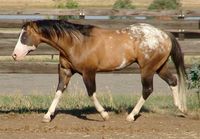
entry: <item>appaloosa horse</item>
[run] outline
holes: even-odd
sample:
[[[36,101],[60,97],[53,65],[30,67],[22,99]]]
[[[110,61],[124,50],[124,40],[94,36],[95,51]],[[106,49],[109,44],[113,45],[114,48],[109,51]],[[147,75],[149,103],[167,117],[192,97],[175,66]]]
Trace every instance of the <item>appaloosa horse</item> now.
[[[59,67],[59,81],[55,97],[48,111],[44,116],[43,121],[46,122],[50,122],[53,114],[63,92],[67,86],[73,74],[78,73],[82,76],[84,82],[89,96],[93,102],[97,110],[105,120],[109,118],[108,114],[99,102],[96,96],[96,91],[95,76],[98,71],[110,71],[122,69],[127,66],[135,62],[139,65],[141,73],[141,79],[143,88],[141,97],[132,111],[127,117],[127,121],[133,121],[147,98],[153,91],[153,77],[156,72],[163,80],[165,80],[172,89],[175,104],[182,112],[186,111],[185,93],[184,89],[185,73],[184,62],[180,46],[173,35],[147,24],[142,23],[134,24],[118,30],[101,28],[90,25],[83,25],[71,23],[63,20],[39,20],[25,23],[22,28],[20,35],[12,56],[16,60],[21,60],[31,51],[35,50],[40,43],[46,43],[55,48],[60,52]],[[179,80],[170,72],[167,63],[168,59],[170,55],[175,65]]]

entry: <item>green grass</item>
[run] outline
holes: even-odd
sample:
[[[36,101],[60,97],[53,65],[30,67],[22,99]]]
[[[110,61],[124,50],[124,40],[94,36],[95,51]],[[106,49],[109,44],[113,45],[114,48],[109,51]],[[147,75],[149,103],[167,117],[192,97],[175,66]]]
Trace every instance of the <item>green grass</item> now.
[[[47,111],[53,99],[53,94],[52,96],[46,95],[27,95],[29,96],[21,95],[1,95],[0,98],[0,113],[8,113],[12,112],[17,113],[30,113],[32,112],[43,113]],[[109,93],[103,93],[105,94],[98,93],[98,96],[99,100],[104,107],[109,111],[116,113],[116,114],[121,113],[130,112],[137,102],[139,98],[139,96],[126,95],[112,95]],[[96,111],[92,103],[86,94],[82,93],[69,94],[67,93],[65,94],[64,94],[61,100],[57,109],[58,110],[64,112],[70,111],[73,112],[82,112],[89,113],[94,112]],[[174,114],[178,111],[176,107],[173,105],[173,101],[172,96],[154,96],[152,95],[146,102],[141,111],[144,112],[152,112],[164,114],[168,113],[169,114]],[[191,114],[194,118],[199,119],[200,119],[200,108],[199,103],[195,94],[188,96],[188,103],[187,103],[189,110],[189,114]]]
[[[113,8],[116,9],[133,9],[136,7],[134,6],[133,6],[131,1],[129,0],[116,0],[114,4],[113,3]]]
[[[64,3],[60,3],[55,7],[59,8],[63,8],[62,9],[66,8],[71,9],[79,8],[79,3],[77,1],[73,0],[68,0],[68,1]]]
[[[181,6],[180,5],[178,0],[155,0],[149,5],[148,9],[151,10],[157,10],[155,9],[162,10],[166,10],[177,9]]]

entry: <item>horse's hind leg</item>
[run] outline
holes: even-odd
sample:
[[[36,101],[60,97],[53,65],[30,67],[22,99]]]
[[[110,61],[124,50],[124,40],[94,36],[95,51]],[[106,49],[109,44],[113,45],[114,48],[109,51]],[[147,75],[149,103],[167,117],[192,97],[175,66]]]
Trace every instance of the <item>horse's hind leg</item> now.
[[[171,90],[172,90],[173,97],[175,106],[177,106],[180,110],[180,105],[181,107],[180,103],[178,91],[179,91],[178,85],[177,78],[176,76],[172,74],[168,68],[167,63],[165,63],[157,72],[160,77],[169,85]]]
[[[109,117],[108,113],[105,110],[99,102],[96,96],[96,92],[95,94],[96,90],[95,75],[96,73],[92,71],[88,72],[85,72],[83,75],[83,80],[84,82],[89,96],[93,102],[97,111],[99,112],[104,120],[107,120]]]
[[[155,74],[151,74],[149,75],[142,75],[142,86],[143,88],[142,95],[136,105],[132,111],[127,117],[127,121],[133,121],[135,120],[135,116],[139,114],[140,110],[145,102],[146,100],[153,91],[153,75]]]

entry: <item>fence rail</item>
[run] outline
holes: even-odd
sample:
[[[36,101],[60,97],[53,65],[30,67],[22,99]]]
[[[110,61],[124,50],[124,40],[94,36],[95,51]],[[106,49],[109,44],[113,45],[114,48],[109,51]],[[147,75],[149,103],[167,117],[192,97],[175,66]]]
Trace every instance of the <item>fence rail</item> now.
[[[185,16],[183,17],[200,16],[200,10],[166,10],[168,11],[163,10],[157,11],[141,10],[123,9],[93,9],[89,8],[87,9],[30,9],[16,10],[10,11],[12,10],[0,10],[0,14],[3,15],[41,15],[50,16],[54,15],[57,16],[74,15],[78,15],[97,16],[138,16],[155,16],[153,17],[159,16],[163,16],[180,17]]]
[[[106,28],[112,28],[116,29],[120,28],[125,27],[131,24],[140,22],[147,23],[151,24],[164,30],[172,32],[176,36],[178,40],[181,45],[184,55],[200,55],[200,10],[174,11],[152,11],[130,10],[125,10],[103,9],[30,9],[26,10],[20,10],[12,11],[0,10],[0,16],[3,16],[7,18],[0,18],[0,56],[10,56],[13,50],[22,26],[25,22],[33,19],[20,19],[20,17],[26,17],[30,16],[34,19],[34,16],[42,16],[42,18],[55,18],[59,16],[76,16],[76,19],[67,19],[71,22],[83,24],[90,24]],[[37,62],[10,62],[0,61],[0,73],[57,73],[57,63]],[[44,44],[34,52],[30,54],[35,55],[58,55],[57,51],[49,46]],[[120,72],[125,73],[134,71],[138,72],[138,68],[133,65]],[[92,17],[99,16],[106,16],[101,19],[97,18],[91,19],[91,15]],[[13,16],[19,18],[8,18]],[[191,67],[188,64],[187,67]],[[173,66],[170,67],[173,68]]]

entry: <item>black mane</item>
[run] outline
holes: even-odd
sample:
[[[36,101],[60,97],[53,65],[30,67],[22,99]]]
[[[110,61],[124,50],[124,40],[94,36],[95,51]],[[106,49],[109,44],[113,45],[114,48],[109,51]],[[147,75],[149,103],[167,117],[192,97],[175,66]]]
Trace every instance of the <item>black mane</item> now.
[[[56,34],[59,39],[59,37],[63,37],[67,34],[71,37],[73,38],[75,34],[75,37],[79,38],[80,37],[76,35],[79,35],[90,36],[90,31],[95,27],[91,25],[83,25],[79,24],[71,23],[65,20],[36,20],[38,21],[33,21],[25,23],[23,26],[23,28],[25,28],[29,25],[39,32],[40,33],[45,37],[48,38],[53,38]],[[33,27],[36,26],[36,28]]]

